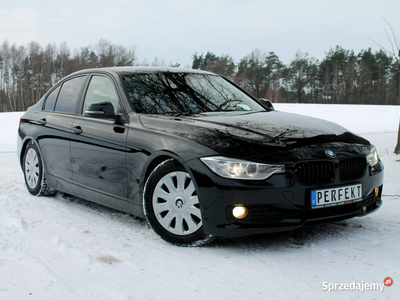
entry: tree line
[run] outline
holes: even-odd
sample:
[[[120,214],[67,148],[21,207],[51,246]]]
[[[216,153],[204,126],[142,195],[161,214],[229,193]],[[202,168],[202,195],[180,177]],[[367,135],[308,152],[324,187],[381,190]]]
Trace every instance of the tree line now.
[[[229,55],[218,56],[211,52],[204,54],[193,53],[191,68],[211,71],[226,76],[258,98],[266,98],[274,102],[354,104],[373,104],[396,105],[400,104],[400,69],[399,62],[384,51],[361,50],[358,54],[350,50],[337,46],[328,51],[321,61],[311,57],[306,53],[297,52],[289,64],[284,64],[275,53],[256,49],[237,62]],[[0,111],[22,111],[37,102],[50,87],[67,75],[80,69],[129,65],[149,65],[146,61],[138,62],[137,50],[135,46],[121,46],[102,39],[97,44],[80,48],[72,53],[65,42],[58,47],[54,44],[49,44],[45,47],[34,41],[23,47],[3,42],[0,47]],[[151,65],[165,65],[165,61],[155,58]],[[178,63],[170,66],[179,67]]]
[[[236,63],[229,54],[218,56],[210,52],[203,54],[194,53],[192,68],[211,71],[226,76],[258,98],[267,98],[274,102],[311,103],[350,104],[367,104],[400,105],[400,66],[398,60],[383,50],[374,51],[370,49],[362,50],[357,54],[352,50],[347,50],[339,46],[328,50],[321,61],[311,57],[306,53],[297,52],[289,64],[284,64],[274,52],[268,52],[256,49]]]
[[[134,65],[137,61],[137,51],[135,46],[126,47],[118,44],[113,44],[106,40],[101,39],[96,45],[83,47],[73,53],[72,54],[66,43],[61,43],[59,47],[54,44],[48,44],[45,48],[36,42],[31,42],[27,47],[23,46],[10,45],[8,42],[3,42],[0,48],[0,112],[15,111],[22,111],[34,104],[57,82],[67,75],[78,70],[89,68],[97,68],[102,67]]]

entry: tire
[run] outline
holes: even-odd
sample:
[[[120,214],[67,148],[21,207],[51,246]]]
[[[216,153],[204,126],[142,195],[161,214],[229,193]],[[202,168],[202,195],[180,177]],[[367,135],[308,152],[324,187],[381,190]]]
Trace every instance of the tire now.
[[[23,166],[25,181],[28,191],[33,195],[42,196],[53,195],[55,191],[48,187],[45,179],[45,175],[43,169],[43,165],[39,150],[36,145],[31,141],[26,148],[23,160]]]
[[[170,159],[163,162],[156,167],[147,179],[144,189],[143,196],[143,207],[146,218],[149,224],[156,233],[164,240],[170,243],[181,246],[198,246],[210,243],[214,238],[210,235],[205,235],[203,231],[203,226],[200,205],[193,180],[183,167],[176,160]]]

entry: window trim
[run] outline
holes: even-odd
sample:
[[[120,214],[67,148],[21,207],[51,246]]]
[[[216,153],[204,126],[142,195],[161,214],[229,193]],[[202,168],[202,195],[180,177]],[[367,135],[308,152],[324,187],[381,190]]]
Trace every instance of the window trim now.
[[[83,90],[79,105],[77,108],[77,115],[80,116],[86,117],[84,114],[83,110],[84,102],[85,102],[87,93],[89,89],[90,83],[93,77],[96,76],[103,77],[109,79],[113,85],[115,91],[118,98],[119,103],[121,107],[122,115],[125,120],[129,120],[127,110],[120,91],[117,86],[115,79],[111,76],[107,74],[103,73],[90,73],[86,82],[84,86],[84,90]]]

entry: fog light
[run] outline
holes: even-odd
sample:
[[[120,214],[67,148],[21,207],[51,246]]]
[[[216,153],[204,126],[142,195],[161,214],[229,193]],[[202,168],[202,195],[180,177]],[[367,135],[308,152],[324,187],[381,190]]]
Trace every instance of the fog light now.
[[[238,219],[242,219],[246,217],[248,213],[248,211],[246,207],[242,206],[237,206],[233,208],[232,213],[234,217]]]
[[[375,188],[375,194],[377,198],[379,196],[380,188],[379,187],[377,188]]]

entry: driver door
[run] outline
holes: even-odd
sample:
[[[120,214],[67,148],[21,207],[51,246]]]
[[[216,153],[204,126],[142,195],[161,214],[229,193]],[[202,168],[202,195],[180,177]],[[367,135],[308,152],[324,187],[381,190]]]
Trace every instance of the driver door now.
[[[111,102],[115,110],[115,114],[123,114],[121,108],[120,98],[114,83],[111,78],[100,75],[93,75],[90,80],[83,102],[81,114],[76,115],[72,125],[71,150],[72,175],[74,183],[84,188],[126,201],[127,195],[127,186],[128,178],[126,166],[126,141],[128,129],[128,122],[118,122],[114,119],[86,117],[84,113],[88,108],[90,104],[102,102]],[[129,120],[126,116],[124,119]]]

